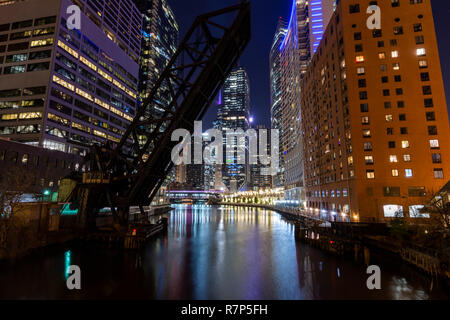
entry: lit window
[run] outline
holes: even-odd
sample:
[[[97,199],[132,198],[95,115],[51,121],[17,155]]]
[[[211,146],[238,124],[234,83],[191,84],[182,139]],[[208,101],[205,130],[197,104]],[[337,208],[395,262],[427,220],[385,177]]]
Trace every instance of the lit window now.
[[[422,68],[427,68],[428,66],[427,60],[419,60],[419,67]]]
[[[97,71],[97,67],[92,63],[88,60],[82,56],[80,56],[80,61],[82,62],[90,68],[95,71]]]
[[[348,165],[353,165],[353,158],[354,157],[350,156],[348,158]]]
[[[402,148],[405,149],[410,147],[410,144],[408,140],[404,140],[403,142],[402,140]]]
[[[31,41],[31,45],[30,46],[31,48],[35,47],[39,47],[51,45],[53,44],[54,40],[53,38],[46,38],[48,39],[44,39]]]
[[[411,162],[411,155],[407,154],[406,154],[402,156],[404,157],[403,158],[404,162]]]
[[[369,129],[364,129],[363,132],[363,137],[366,138],[370,138],[371,136],[371,130]]]
[[[366,173],[367,179],[374,179],[375,177],[375,175],[374,170],[366,170]]]
[[[386,58],[386,56],[384,52],[380,52],[379,54],[378,52],[378,56],[380,60],[381,60]]]
[[[398,58],[399,56],[399,54],[397,50],[393,51],[391,51],[391,57],[394,58]]]
[[[22,158],[22,164],[27,164],[28,160],[28,154],[24,154]]]
[[[54,75],[53,78],[53,82],[54,82],[72,91],[76,90],[75,89],[75,86],[65,81]]]
[[[76,93],[81,96],[93,102],[94,100],[92,96],[93,95],[91,95],[84,91],[78,88],[76,88]]]
[[[390,155],[390,162],[393,163],[397,163],[398,161],[397,156],[395,155]]]
[[[361,67],[357,68],[357,74],[360,75],[364,75],[365,73],[365,69],[364,67]]]
[[[425,56],[426,54],[426,49],[424,48],[420,48],[416,50],[416,55],[419,56]]]
[[[405,169],[405,177],[412,177],[413,175],[412,169]]]
[[[79,56],[77,52],[69,47],[69,46],[62,42],[63,41],[58,40],[58,46],[60,47],[76,58],[78,59]]]
[[[374,164],[374,161],[373,156],[365,156],[365,161],[366,165],[370,165]]]
[[[364,62],[364,56],[357,56],[356,58],[356,62],[359,63]]]
[[[1,120],[3,121],[12,120],[16,120],[18,118],[18,114],[5,114],[1,115]]]
[[[438,149],[439,147],[439,141],[436,139],[432,140],[429,140],[430,146],[433,149]]]
[[[398,177],[399,175],[398,169],[392,169],[392,176],[394,177]]]
[[[393,63],[393,70],[400,70],[400,64],[398,63]]]
[[[391,115],[385,115],[386,122],[392,122],[393,120],[393,116]]]
[[[438,169],[434,169],[434,178],[437,179],[442,179],[444,178],[444,174],[443,169],[439,168]]]

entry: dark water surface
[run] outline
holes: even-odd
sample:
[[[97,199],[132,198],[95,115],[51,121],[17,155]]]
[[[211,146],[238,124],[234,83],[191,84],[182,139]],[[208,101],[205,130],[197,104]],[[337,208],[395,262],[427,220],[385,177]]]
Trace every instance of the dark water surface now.
[[[294,237],[294,227],[274,212],[249,208],[196,206],[178,206],[170,215],[168,233],[150,241],[139,253],[110,249],[100,249],[93,246],[69,246],[65,248],[49,249],[21,260],[13,265],[0,264],[0,299],[7,299],[449,299],[449,295],[412,268],[386,258],[379,262],[375,256],[372,263],[380,266],[382,273],[382,290],[369,291],[366,286],[367,274],[364,265],[330,255],[296,241]],[[67,269],[69,265],[77,265],[81,267],[82,287],[80,291],[69,291],[66,287]]]

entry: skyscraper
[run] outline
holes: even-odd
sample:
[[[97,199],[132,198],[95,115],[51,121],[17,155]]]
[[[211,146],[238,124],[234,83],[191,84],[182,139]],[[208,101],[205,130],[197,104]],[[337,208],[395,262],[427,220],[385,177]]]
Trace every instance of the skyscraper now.
[[[281,67],[280,52],[279,48],[287,32],[287,23],[280,17],[271,47],[269,61],[270,59],[270,72],[271,94],[271,128],[274,129],[279,130],[280,142],[281,147],[281,139],[283,131],[282,122],[281,94],[282,92],[281,83],[282,69]],[[279,187],[284,185],[284,165],[282,148],[280,148],[279,157],[280,161],[279,165],[280,169],[277,175],[273,176],[273,186]]]
[[[293,0],[291,14],[286,35],[279,48],[282,69],[281,86],[281,102],[282,124],[281,147],[285,167],[284,174],[285,198],[299,204],[304,198],[304,182],[301,116],[300,81],[322,36],[323,30],[332,15],[335,5],[335,1],[329,0],[319,0],[311,2],[304,0]]]
[[[418,211],[436,191],[444,186],[450,175],[450,149],[449,140],[450,132],[442,74],[430,1],[378,1],[382,16],[382,29],[368,30],[366,9],[373,1],[365,0],[358,3],[351,1],[341,1],[326,31],[322,42],[302,81],[302,108],[303,148],[305,163],[305,178],[307,209],[312,214],[333,220],[346,221],[382,221],[400,215],[412,218],[427,217]]]
[[[178,46],[179,28],[174,13],[166,0],[134,0],[138,9],[142,12],[143,18],[142,31],[141,54],[139,77],[139,97],[141,102],[147,98],[162,73],[176,51]],[[167,95],[169,88],[162,88],[158,93],[158,99],[167,106],[170,102]],[[153,110],[158,114],[162,110]],[[159,107],[153,106],[157,109]]]
[[[238,138],[230,134],[240,129],[244,132],[249,128],[250,118],[250,88],[248,76],[246,70],[242,67],[238,67],[232,71],[226,80],[223,89],[223,105],[221,109],[221,125],[220,129],[224,132],[224,145],[230,146],[235,145],[244,150],[246,145],[238,145]],[[225,148],[224,152],[225,158],[225,162],[223,166],[222,180],[226,187],[232,192],[246,188],[247,184],[248,164],[238,164],[246,161],[238,157],[239,152],[235,152],[234,156],[227,157]]]
[[[1,6],[0,15],[0,68],[3,72],[0,76],[0,137],[46,148],[84,155],[87,149],[83,145],[93,143],[118,142],[135,114],[137,94],[140,46],[141,15],[131,0],[110,0],[108,4],[81,0],[31,0],[18,2],[12,1]],[[66,22],[69,16],[66,12],[67,8],[75,3],[81,10],[81,29],[70,29]]]

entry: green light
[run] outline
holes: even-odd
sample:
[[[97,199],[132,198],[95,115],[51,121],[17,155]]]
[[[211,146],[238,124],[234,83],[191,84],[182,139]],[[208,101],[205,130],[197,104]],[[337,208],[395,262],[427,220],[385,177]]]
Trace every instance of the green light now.
[[[50,190],[46,189],[45,189],[43,193],[45,196],[51,195],[49,194],[51,193]]]

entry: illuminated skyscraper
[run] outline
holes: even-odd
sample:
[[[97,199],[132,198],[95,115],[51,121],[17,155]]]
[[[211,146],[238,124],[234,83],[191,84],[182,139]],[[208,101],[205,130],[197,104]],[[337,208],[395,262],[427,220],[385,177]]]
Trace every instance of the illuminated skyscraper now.
[[[139,84],[139,94],[141,102],[147,98],[165,68],[176,51],[178,45],[179,29],[175,16],[167,0],[133,0],[143,15],[142,39]],[[160,102],[167,105],[170,101],[167,98],[168,88],[162,88],[158,93]],[[163,110],[155,110],[156,114]],[[159,107],[154,106],[155,109]]]
[[[283,154],[284,166],[284,176],[285,198],[299,204],[304,198],[304,191],[303,152],[302,141],[300,81],[314,53],[322,38],[322,34],[335,8],[335,0],[315,0],[311,1],[301,0],[293,0],[291,14],[286,35],[279,47],[282,70],[281,83],[281,106],[282,122],[281,149]]]
[[[238,145],[237,138],[227,134],[227,130],[235,131],[240,129],[244,132],[249,128],[250,118],[250,87],[247,73],[242,66],[233,70],[225,82],[223,89],[223,104],[220,109],[221,113],[220,125],[219,129],[223,130],[224,134],[224,145]],[[237,153],[232,157],[226,157],[226,148],[224,149],[225,161],[223,168],[223,172],[222,176],[223,182],[231,192],[238,190],[245,189],[247,185],[247,179],[248,169],[246,164],[240,164],[237,162],[246,162],[237,157]],[[241,146],[239,144],[239,148],[245,148],[245,145]]]
[[[282,72],[280,52],[279,48],[287,32],[287,23],[280,17],[273,41],[270,53],[270,72],[271,94],[271,128],[279,130],[280,140],[280,146],[281,144],[281,139],[283,130],[282,123],[281,92],[282,94],[281,81]],[[279,156],[280,162],[279,166],[280,170],[277,175],[273,176],[273,185],[277,187],[283,186],[284,182],[284,166],[282,149],[281,147]]]

